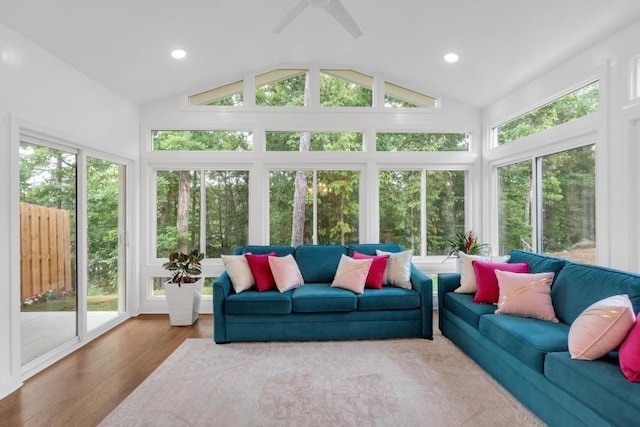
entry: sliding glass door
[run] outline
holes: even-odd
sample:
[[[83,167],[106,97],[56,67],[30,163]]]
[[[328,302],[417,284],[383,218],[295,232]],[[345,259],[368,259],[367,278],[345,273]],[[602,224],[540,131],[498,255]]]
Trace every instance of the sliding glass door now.
[[[81,342],[87,335],[96,333],[126,311],[126,165],[122,162],[87,155],[80,149],[76,150],[47,141],[25,137],[20,144],[20,261],[21,274],[20,287],[21,311],[21,365],[38,365],[37,359],[63,345]]]

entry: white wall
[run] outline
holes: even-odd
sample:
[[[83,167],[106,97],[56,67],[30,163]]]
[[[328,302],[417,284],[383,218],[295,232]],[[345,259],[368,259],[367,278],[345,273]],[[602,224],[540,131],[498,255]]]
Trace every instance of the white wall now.
[[[8,28],[0,25],[0,201],[0,257],[4,262],[4,280],[0,281],[0,398],[20,386],[20,373],[15,370],[16,341],[19,336],[19,325],[12,324],[11,312],[12,304],[17,304],[19,299],[11,289],[20,281],[19,266],[13,264],[8,278],[7,260],[17,259],[14,254],[19,250],[19,244],[11,239],[17,235],[10,227],[10,219],[17,204],[10,203],[10,195],[16,191],[12,186],[11,169],[18,163],[17,154],[11,151],[12,121],[26,124],[89,147],[134,160],[138,159],[139,125],[139,111],[137,107],[101,86]]]
[[[640,228],[637,224],[640,211],[640,175],[637,171],[640,160],[640,151],[637,147],[640,127],[640,100],[631,96],[631,79],[637,77],[631,71],[633,62],[640,54],[640,22],[639,20],[543,75],[487,108],[483,111],[484,139],[483,149],[484,167],[484,190],[488,196],[483,206],[483,229],[491,229],[492,239],[497,240],[497,231],[494,223],[496,203],[490,179],[491,163],[516,155],[521,148],[526,151],[540,149],[541,144],[546,151],[582,138],[596,138],[597,220],[597,247],[599,264],[627,270],[640,271]],[[594,77],[599,78],[601,95],[600,113],[543,132],[497,149],[489,148],[489,135],[492,127],[554,98],[570,89],[587,82]]]

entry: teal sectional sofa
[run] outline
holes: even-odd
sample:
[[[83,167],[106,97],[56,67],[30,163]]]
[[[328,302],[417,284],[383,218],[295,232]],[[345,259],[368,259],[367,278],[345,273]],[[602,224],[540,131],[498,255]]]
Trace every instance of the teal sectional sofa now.
[[[381,289],[365,289],[365,293],[357,295],[349,290],[331,287],[342,254],[352,255],[354,251],[374,256],[377,248],[388,252],[400,252],[404,248],[395,244],[353,244],[348,246],[332,245],[274,246],[247,246],[234,249],[234,255],[246,253],[261,254],[275,252],[278,256],[293,255],[305,282],[304,286],[282,293],[277,290],[259,292],[253,289],[236,294],[226,270],[214,283],[213,313],[214,321],[214,339],[217,344],[238,341],[320,340],[420,337],[432,340],[433,287],[431,279],[412,265],[411,270],[412,290],[386,286]]]
[[[622,373],[615,353],[594,361],[572,360],[568,351],[568,335],[570,326],[583,310],[595,302],[612,295],[627,294],[630,298],[636,313],[640,312],[640,275],[594,266],[573,263],[562,259],[521,251],[512,251],[509,262],[528,262],[532,273],[552,271],[556,273],[551,292],[554,309],[560,323],[553,323],[530,318],[494,314],[496,307],[488,304],[477,304],[472,302],[473,295],[454,293],[459,284],[460,274],[444,274],[439,276],[438,286],[439,324],[442,333],[470,356],[517,398],[550,426],[625,426],[640,425],[640,383],[630,383]]]

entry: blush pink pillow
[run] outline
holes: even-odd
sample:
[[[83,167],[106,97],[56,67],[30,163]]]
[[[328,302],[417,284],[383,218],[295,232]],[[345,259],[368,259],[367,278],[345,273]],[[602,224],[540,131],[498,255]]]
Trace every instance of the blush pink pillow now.
[[[529,263],[492,263],[473,260],[472,263],[476,277],[476,281],[477,291],[473,298],[473,302],[478,303],[482,303],[497,304],[499,297],[499,292],[498,283],[495,270],[505,271],[517,273],[529,273]]]
[[[333,281],[331,286],[350,290],[357,294],[362,294],[364,291],[366,278],[373,260],[369,259],[356,260],[345,255],[342,255]]]
[[[619,351],[619,361],[621,369],[627,379],[631,382],[640,382],[640,323],[637,319],[631,331],[622,344]]]
[[[554,276],[554,272],[532,274],[524,273],[516,273],[494,270],[498,281],[499,292],[498,309],[494,312],[497,314],[509,314],[518,316],[535,318],[552,322],[557,323],[559,322],[555,314],[550,295],[551,286]]]
[[[382,285],[385,271],[390,256],[389,254],[376,256],[363,254],[356,251],[353,254],[353,259],[373,259],[372,263],[365,281],[365,288],[382,289]]]
[[[276,252],[270,252],[272,253],[262,255],[248,254],[244,254],[255,279],[257,290],[261,292],[275,288],[275,281],[269,263],[269,257],[276,256]]]
[[[615,349],[622,343],[633,326],[636,320],[632,305],[628,295],[624,294],[606,298],[595,303],[585,309],[571,325],[568,337],[568,347],[572,358],[582,360],[594,360],[604,356]]]
[[[303,285],[304,281],[298,266],[295,260],[291,254],[289,254],[283,257],[268,257],[269,265],[274,278],[277,289],[282,293],[299,287]]]

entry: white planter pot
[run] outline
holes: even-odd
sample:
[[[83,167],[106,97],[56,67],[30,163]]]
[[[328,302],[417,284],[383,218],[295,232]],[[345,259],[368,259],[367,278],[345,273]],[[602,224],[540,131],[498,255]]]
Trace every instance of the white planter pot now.
[[[182,283],[179,287],[177,283],[165,282],[164,287],[169,310],[170,320],[171,325],[178,326],[183,326],[192,325],[197,319],[199,315],[199,309],[202,295],[201,293],[204,280],[205,279],[201,278],[193,283]]]

